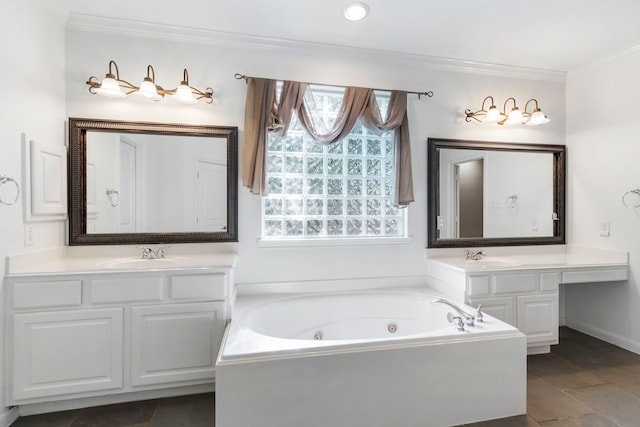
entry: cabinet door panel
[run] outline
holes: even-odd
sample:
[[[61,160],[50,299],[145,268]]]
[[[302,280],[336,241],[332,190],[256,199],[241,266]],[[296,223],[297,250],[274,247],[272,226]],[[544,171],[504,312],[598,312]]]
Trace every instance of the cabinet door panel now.
[[[517,317],[518,329],[527,335],[527,340],[528,344],[540,343],[549,344],[558,344],[558,296],[555,292],[554,294],[544,294],[520,296],[517,297]]]
[[[102,309],[14,314],[13,382],[12,395],[14,400],[27,399],[121,388],[123,384],[123,308]]]
[[[224,329],[223,302],[198,303],[132,307],[131,360],[131,384],[136,386],[198,380],[208,380],[214,378],[216,359]]]
[[[482,312],[494,317],[511,325],[516,327],[516,322],[514,306],[514,301],[512,297],[496,297],[494,298],[475,298],[469,300],[469,305],[476,307],[480,304],[482,305]]]

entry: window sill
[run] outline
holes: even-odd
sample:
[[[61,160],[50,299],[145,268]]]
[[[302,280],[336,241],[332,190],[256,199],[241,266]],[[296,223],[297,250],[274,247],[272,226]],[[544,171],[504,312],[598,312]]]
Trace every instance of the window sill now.
[[[412,237],[365,237],[361,238],[325,238],[303,239],[257,239],[258,247],[265,248],[300,247],[332,247],[355,246],[373,246],[396,245],[409,245],[412,241]]]

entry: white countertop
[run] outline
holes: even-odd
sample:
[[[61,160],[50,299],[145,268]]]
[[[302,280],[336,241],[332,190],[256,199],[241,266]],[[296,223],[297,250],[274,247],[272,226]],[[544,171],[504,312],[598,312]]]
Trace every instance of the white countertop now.
[[[39,275],[54,275],[88,273],[140,272],[166,270],[233,268],[237,259],[237,253],[205,253],[200,250],[192,252],[184,249],[175,248],[163,258],[157,259],[141,259],[141,252],[136,248],[134,253],[130,250],[117,251],[117,249],[105,250],[86,249],[83,254],[76,250],[64,247],[49,249],[32,253],[20,254],[7,257],[6,276],[13,277]]]
[[[573,246],[563,246],[536,250],[529,253],[520,249],[506,248],[491,248],[483,249],[486,254],[479,260],[465,260],[464,249],[448,250],[438,257],[436,252],[431,252],[428,261],[442,264],[450,268],[466,272],[522,270],[531,269],[558,268],[566,269],[587,268],[599,268],[628,266],[628,252],[622,252]],[[469,248],[475,251],[481,248]]]

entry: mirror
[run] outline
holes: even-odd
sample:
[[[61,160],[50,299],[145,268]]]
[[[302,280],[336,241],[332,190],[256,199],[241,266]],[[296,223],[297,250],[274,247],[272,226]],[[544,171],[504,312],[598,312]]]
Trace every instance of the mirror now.
[[[500,143],[428,138],[428,248],[558,244],[565,244],[565,166],[566,148],[562,145]]]
[[[237,142],[238,132],[236,127],[201,126],[129,122],[69,118],[69,245],[186,243],[195,242],[237,242]]]

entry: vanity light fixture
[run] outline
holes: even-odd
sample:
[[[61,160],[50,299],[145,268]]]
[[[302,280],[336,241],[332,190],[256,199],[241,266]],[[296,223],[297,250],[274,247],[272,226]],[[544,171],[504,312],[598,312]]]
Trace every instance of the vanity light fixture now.
[[[201,99],[205,99],[205,103],[213,103],[213,89],[209,87],[202,91],[194,87],[189,85],[189,78],[187,69],[184,69],[183,78],[179,86],[174,89],[164,89],[155,82],[155,71],[152,65],[148,65],[147,70],[147,75],[138,87],[129,82],[120,78],[118,66],[112,59],[109,63],[109,70],[102,82],[99,82],[95,76],[91,76],[87,82],[90,93],[117,98],[123,98],[133,94],[138,93],[149,99],[156,101],[160,101],[168,95],[182,103],[193,104],[197,103]]]
[[[370,9],[368,5],[362,2],[357,1],[349,3],[344,6],[343,11],[344,16],[347,20],[354,21],[359,21],[365,18],[368,14]]]
[[[496,123],[500,125],[524,124],[530,126],[534,126],[547,123],[551,120],[540,110],[537,99],[529,99],[525,105],[524,112],[519,109],[515,98],[511,97],[505,101],[502,112],[498,111],[492,96],[487,96],[483,101],[480,110],[474,111],[469,109],[465,110],[465,121],[470,122],[473,120],[478,123]],[[528,108],[532,101],[535,105],[533,112],[528,112]],[[507,105],[511,100],[513,104],[512,109],[507,112]],[[490,108],[486,109],[487,100],[491,102]]]

